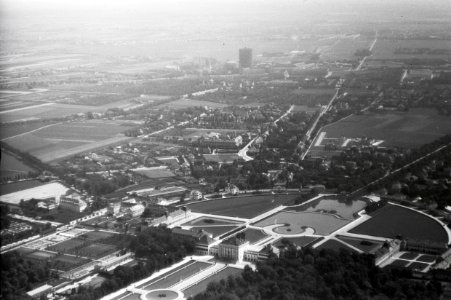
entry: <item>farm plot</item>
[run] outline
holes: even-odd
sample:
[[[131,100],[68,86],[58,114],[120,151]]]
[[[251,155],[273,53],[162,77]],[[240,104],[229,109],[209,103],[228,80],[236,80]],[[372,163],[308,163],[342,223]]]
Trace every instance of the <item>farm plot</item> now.
[[[447,232],[439,222],[428,216],[413,210],[399,206],[387,204],[386,206],[381,208],[372,214],[372,218],[352,229],[348,232],[354,233],[389,238],[394,238],[398,235],[404,236],[402,238],[422,241],[426,241],[438,243],[448,243],[449,239]],[[411,225],[415,223],[415,227]]]
[[[111,144],[126,141],[124,140],[130,139],[121,133],[130,128],[113,121],[93,120],[84,122],[72,122],[60,123],[46,126],[34,131],[10,137],[4,139],[4,141],[13,147],[29,153],[35,156],[45,162],[49,162],[61,158]]]
[[[234,217],[247,218],[253,218],[265,212],[281,205],[287,205],[294,204],[294,199],[298,196],[294,193],[289,195],[261,195],[245,196],[207,201],[187,205],[193,212],[197,212]]]
[[[323,131],[327,132],[327,136],[333,138],[339,138],[343,136],[347,138],[355,138],[366,137],[384,141],[383,146],[416,147],[431,142],[436,139],[447,134],[451,133],[451,118],[440,115],[433,109],[411,109],[407,112],[381,113],[375,113],[371,112],[363,115],[353,115],[343,120],[324,127]]]
[[[1,180],[9,178],[13,179],[16,175],[24,174],[28,174],[30,172],[35,172],[36,170],[30,167],[19,160],[15,157],[7,153],[2,151],[1,155],[0,172],[0,178]]]
[[[190,99],[182,98],[184,99],[179,99],[171,102],[162,104],[155,106],[156,109],[170,107],[174,109],[182,109],[192,107],[204,107],[206,106],[214,109],[215,108],[220,108],[228,106],[225,104],[207,101]]]
[[[447,40],[417,40],[407,39],[392,40],[384,39],[386,40],[379,39],[373,49],[372,53],[371,60],[400,60],[416,58],[423,59],[449,59],[451,43]]]

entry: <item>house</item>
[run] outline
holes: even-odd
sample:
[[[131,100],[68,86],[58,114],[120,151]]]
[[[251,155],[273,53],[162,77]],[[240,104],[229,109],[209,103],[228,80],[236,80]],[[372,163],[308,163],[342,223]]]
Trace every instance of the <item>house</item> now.
[[[84,197],[77,193],[73,192],[69,192],[65,195],[61,196],[59,203],[59,207],[63,209],[75,212],[82,212],[87,208],[87,204],[84,200]]]
[[[190,199],[196,201],[203,199],[203,195],[201,191],[197,190],[192,190],[190,194]]]

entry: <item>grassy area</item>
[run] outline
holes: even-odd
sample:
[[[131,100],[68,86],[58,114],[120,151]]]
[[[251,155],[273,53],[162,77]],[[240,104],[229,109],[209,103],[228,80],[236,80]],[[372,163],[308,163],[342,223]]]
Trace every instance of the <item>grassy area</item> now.
[[[232,275],[232,276],[240,274],[243,271],[240,269],[232,268],[230,267],[226,267],[228,268],[224,269],[217,273],[194,285],[182,291],[186,297],[196,296],[195,295],[200,293],[206,290],[208,284],[214,281],[219,281],[222,279],[227,279],[228,276]]]
[[[161,289],[168,288],[176,283],[185,279],[211,266],[213,264],[202,262],[196,262],[185,267],[179,269],[175,272],[171,271],[169,272],[170,274],[163,277],[162,278],[142,288],[146,290]]]
[[[387,146],[416,147],[428,143],[438,138],[447,134],[451,133],[451,118],[439,114],[433,109],[411,109],[407,112],[375,113],[371,112],[361,115],[355,115],[323,128],[329,138],[339,138],[343,136],[349,138],[354,138],[367,137],[385,141],[382,145]]]
[[[244,196],[224,199],[220,199],[190,204],[188,206],[192,211],[197,212],[243,218],[253,218],[265,212],[281,205],[290,205],[294,204],[294,199],[298,196],[293,194],[287,195],[282,194],[280,195],[262,195]]]
[[[326,249],[331,249],[337,251],[338,251],[341,249],[347,250],[350,251],[354,252],[356,251],[352,248],[336,240],[331,239],[329,240],[328,240],[316,248],[317,250]]]
[[[389,204],[375,212],[371,219],[350,230],[349,232],[359,234],[390,238],[395,238],[398,234],[407,239],[426,241],[441,243],[448,243],[448,234],[441,224],[435,220],[421,213],[402,207]]]
[[[185,223],[181,225],[184,226],[206,226],[217,225],[231,225],[243,223],[237,221],[224,219],[220,218],[200,217]]]

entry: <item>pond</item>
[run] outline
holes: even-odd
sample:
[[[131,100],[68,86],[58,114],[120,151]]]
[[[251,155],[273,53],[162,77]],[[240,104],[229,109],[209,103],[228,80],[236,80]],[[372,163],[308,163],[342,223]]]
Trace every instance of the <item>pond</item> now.
[[[316,212],[336,215],[344,219],[355,219],[354,214],[360,211],[366,207],[367,202],[363,200],[347,201],[340,201],[336,199],[328,199],[320,198],[308,203],[302,204],[298,206],[292,206],[285,209],[286,211],[307,212]]]

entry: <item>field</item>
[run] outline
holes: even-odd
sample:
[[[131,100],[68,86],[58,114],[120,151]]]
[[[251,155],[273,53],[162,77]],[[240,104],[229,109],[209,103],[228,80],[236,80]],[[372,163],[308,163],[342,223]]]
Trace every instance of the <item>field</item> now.
[[[410,40],[412,39],[404,40],[403,39],[397,40],[384,40],[378,39],[378,40],[372,52],[371,60],[388,59],[397,60],[401,60],[414,58],[427,59],[449,59],[449,54],[431,54],[427,53],[419,54],[412,54],[394,53],[397,48],[417,49],[422,48],[428,48],[432,50],[437,49],[445,49],[449,50],[451,46],[450,42],[447,40]]]
[[[346,36],[342,38],[337,40],[332,46],[327,48],[321,52],[321,58],[325,60],[331,61],[342,60],[346,59],[349,60],[355,60],[358,58],[354,55],[357,50],[364,49],[368,49],[373,41],[373,39],[368,39],[364,37],[361,37],[357,35],[353,35],[351,36]]]
[[[186,205],[194,212],[197,212],[235,217],[246,218],[253,218],[265,212],[281,205],[287,205],[292,204],[297,195],[257,195],[253,196],[246,196],[223,199],[214,200],[190,204]]]
[[[226,107],[227,105],[225,104],[207,101],[198,100],[182,98],[168,103],[162,104],[155,106],[155,108],[167,108],[169,107],[173,109],[182,109],[192,107],[196,107],[200,106],[202,107],[207,106],[210,108],[214,108],[212,109]]]
[[[209,283],[215,281],[219,281],[222,279],[226,280],[228,276],[235,276],[241,273],[243,271],[240,269],[229,267],[227,267],[219,272],[194,285],[182,291],[187,298],[193,296],[206,290]]]
[[[394,238],[398,235],[404,236],[402,238],[408,239],[448,244],[449,238],[447,233],[443,226],[435,220],[421,213],[402,207],[389,204],[373,213],[372,218],[352,229],[348,232],[359,234],[390,238]],[[411,225],[415,223],[415,227]]]
[[[428,143],[444,135],[451,133],[451,118],[438,114],[434,109],[411,109],[407,112],[379,113],[368,113],[361,115],[355,115],[333,124],[324,127],[322,131],[326,131],[328,137],[339,138],[343,136],[347,138],[354,138],[367,137],[386,141],[381,145],[383,146],[417,147],[423,144]]]
[[[178,269],[174,271],[174,270],[170,271],[162,276],[155,279],[143,286],[142,289],[148,290],[168,288],[176,283],[185,279],[213,265],[212,264],[203,262],[195,262],[193,263]]]
[[[346,220],[340,219],[330,214],[302,212],[293,212],[281,211],[254,224],[254,226],[263,227],[279,224],[282,226],[274,229],[277,232],[288,234],[296,234],[304,232],[306,227],[313,229],[315,234],[320,235],[328,235],[333,232],[342,227],[350,222],[350,220]]]
[[[53,251],[58,253],[62,253],[95,259],[111,254],[120,248],[126,240],[130,240],[130,237],[127,236],[98,231],[91,231],[74,238],[72,238],[48,247],[47,250]]]
[[[52,197],[58,197],[66,193],[68,189],[65,186],[58,182],[52,182],[44,185],[37,186],[27,189],[0,196],[0,201],[6,203],[15,204],[15,205],[19,204],[22,199],[25,201],[29,200],[33,198],[38,199],[44,199]]]
[[[42,127],[33,131],[23,133],[2,139],[7,143],[13,147],[19,149],[24,152],[28,152],[45,162],[49,162],[61,158],[115,143],[124,142],[129,139],[121,133],[131,128],[128,126],[122,126],[121,122],[98,120],[92,120],[84,122],[70,122],[54,124]]]
[[[4,180],[2,179],[9,177],[14,180],[14,176],[21,174],[26,174],[29,172],[36,171],[36,170],[26,165],[19,160],[15,157],[3,151],[1,152],[0,175],[0,180]]]

